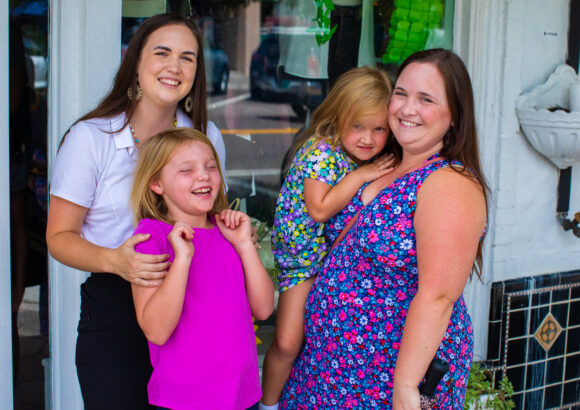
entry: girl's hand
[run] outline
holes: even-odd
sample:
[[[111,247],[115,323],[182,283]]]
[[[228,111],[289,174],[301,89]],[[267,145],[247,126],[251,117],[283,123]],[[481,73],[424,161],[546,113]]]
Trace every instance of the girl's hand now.
[[[419,391],[417,387],[407,386],[398,386],[395,381],[393,388],[393,396],[392,400],[393,406],[393,410],[420,410],[420,395]]]
[[[229,209],[225,209],[225,210],[216,215],[216,222],[223,236],[235,247],[247,243],[251,244],[254,247],[251,234],[251,225],[250,218],[242,212]]]
[[[112,259],[113,266],[115,267],[114,271],[125,280],[135,285],[146,287],[154,287],[159,286],[167,274],[170,264],[167,260],[169,256],[168,254],[158,255],[143,254],[135,251],[136,245],[149,239],[150,234],[137,234],[128,239],[120,246],[112,251],[114,255]]]
[[[389,173],[394,169],[393,164],[394,160],[394,156],[391,154],[387,154],[375,159],[372,163],[366,164],[360,167],[356,170],[352,172],[357,172],[364,182],[368,182],[373,181],[378,178]]]
[[[182,258],[189,260],[193,257],[194,252],[194,248],[192,240],[194,235],[194,231],[189,223],[181,222],[176,222],[173,227],[172,231],[168,234],[168,239],[175,253],[175,259]]]

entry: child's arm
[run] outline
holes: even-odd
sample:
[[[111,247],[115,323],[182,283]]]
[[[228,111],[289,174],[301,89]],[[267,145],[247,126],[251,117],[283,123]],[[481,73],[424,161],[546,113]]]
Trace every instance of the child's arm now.
[[[194,252],[192,240],[193,236],[193,230],[189,224],[182,222],[177,222],[168,236],[175,253],[175,258],[165,279],[159,287],[155,288],[132,285],[132,290],[138,323],[149,341],[157,345],[164,345],[175,329],[181,315],[190,265]]]
[[[317,222],[324,222],[342,210],[351,200],[362,185],[366,182],[372,181],[392,171],[392,165],[393,159],[392,155],[385,155],[370,163],[364,165],[349,173],[340,181],[334,187],[324,182],[309,178],[305,178],[304,185],[304,198],[307,210],[311,218]]]
[[[250,218],[242,212],[226,209],[216,216],[216,222],[223,236],[233,245],[241,260],[244,272],[246,290],[252,314],[257,320],[265,320],[272,314],[274,301],[274,289],[272,281],[260,259],[251,237],[251,227]]]

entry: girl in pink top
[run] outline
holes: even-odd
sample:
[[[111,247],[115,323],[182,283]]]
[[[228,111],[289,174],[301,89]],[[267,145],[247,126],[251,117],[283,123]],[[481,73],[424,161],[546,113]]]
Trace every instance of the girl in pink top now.
[[[274,295],[272,282],[259,258],[251,238],[251,227],[248,215],[228,209],[220,166],[215,149],[205,134],[190,128],[175,128],[152,137],[140,151],[131,196],[138,227],[135,232],[149,234],[149,239],[138,245],[138,252],[154,254],[169,254],[172,263],[167,276],[159,287],[132,287],[133,296],[138,322],[149,342],[153,373],[148,386],[149,402],[154,405],[175,410],[198,409],[243,410],[255,405],[261,397],[256,346],[251,316],[263,320],[272,313]]]

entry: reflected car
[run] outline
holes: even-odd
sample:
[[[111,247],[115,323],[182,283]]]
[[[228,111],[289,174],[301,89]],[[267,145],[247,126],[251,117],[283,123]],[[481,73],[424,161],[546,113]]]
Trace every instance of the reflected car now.
[[[209,45],[204,47],[204,56],[206,71],[206,81],[208,85],[208,92],[215,94],[225,94],[228,86],[230,73],[229,62],[227,55],[221,46],[214,42],[210,42]]]
[[[251,99],[259,101],[288,103],[300,118],[304,118],[307,110],[316,108],[322,101],[324,97],[323,81],[303,78],[285,74],[282,67],[279,67],[280,52],[279,41],[279,33],[268,33],[262,40],[259,46],[252,55],[250,70],[250,87]]]

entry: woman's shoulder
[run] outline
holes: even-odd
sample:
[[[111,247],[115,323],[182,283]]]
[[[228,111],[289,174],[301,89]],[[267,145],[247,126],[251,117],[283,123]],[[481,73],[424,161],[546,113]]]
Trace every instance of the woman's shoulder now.
[[[221,134],[218,128],[215,124],[214,122],[208,120],[206,132],[207,136],[211,139],[214,136],[218,136],[216,135]]]
[[[434,170],[428,176],[423,183],[417,197],[419,199],[427,197],[445,197],[452,201],[461,201],[463,200],[475,203],[485,203],[485,198],[483,194],[483,188],[475,176],[466,168],[456,163],[454,165],[442,166]]]
[[[75,136],[94,137],[105,135],[111,135],[119,131],[123,128],[125,117],[123,113],[112,117],[103,117],[87,119],[79,121],[72,125],[67,135],[67,139],[69,135],[74,138]]]

